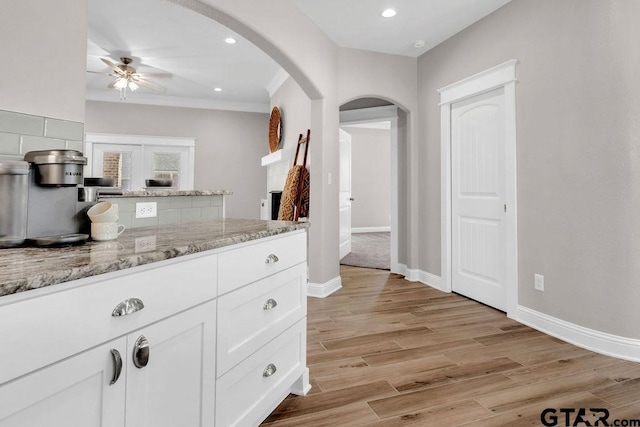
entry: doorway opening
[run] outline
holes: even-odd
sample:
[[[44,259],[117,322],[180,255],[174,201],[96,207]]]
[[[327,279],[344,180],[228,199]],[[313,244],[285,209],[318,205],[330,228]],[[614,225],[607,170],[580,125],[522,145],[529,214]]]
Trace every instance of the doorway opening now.
[[[398,232],[399,228],[398,201],[398,154],[399,138],[398,127],[404,127],[405,117],[400,109],[386,100],[376,98],[361,98],[343,105],[340,109],[340,250],[341,264],[389,270],[394,273],[400,273],[398,258]],[[405,138],[401,132],[400,140]]]

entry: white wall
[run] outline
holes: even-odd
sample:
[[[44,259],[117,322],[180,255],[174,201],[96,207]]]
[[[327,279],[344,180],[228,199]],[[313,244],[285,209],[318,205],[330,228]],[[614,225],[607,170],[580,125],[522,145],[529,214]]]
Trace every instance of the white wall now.
[[[420,151],[421,174],[420,179],[421,255],[420,269],[435,274],[440,274],[440,111],[437,89],[513,58],[520,60],[516,68],[518,233],[519,304],[547,315],[595,330],[629,338],[640,338],[640,312],[636,304],[640,299],[640,238],[640,152],[637,145],[640,132],[640,81],[637,75],[640,65],[638,53],[640,1],[550,0],[527,1],[515,0],[419,58],[420,139],[423,144]],[[533,287],[534,272],[545,275],[545,292],[535,291]]]
[[[356,99],[364,97],[382,98],[398,106],[401,111],[398,130],[398,189],[394,189],[398,194],[398,262],[412,269],[416,269],[421,259],[418,249],[418,200],[422,195],[418,193],[418,176],[419,172],[418,153],[419,148],[418,125],[421,118],[418,114],[418,93],[417,62],[416,58],[378,53],[345,48],[339,48],[339,97],[341,105]]]
[[[338,92],[337,88],[338,72],[338,48],[291,0],[274,0],[267,2],[258,2],[251,0],[171,0],[191,8],[223,24],[249,40],[268,54],[292,76],[311,100],[310,127],[314,137],[310,149],[310,157],[314,160],[311,175],[309,249],[309,267],[310,283],[322,287],[339,284],[338,234],[338,185],[330,184],[327,178],[329,174],[336,174],[338,170]]]
[[[260,199],[264,197],[264,185],[266,178],[266,171],[261,165],[261,157],[269,153],[268,140],[268,114],[170,107],[148,106],[132,104],[88,101],[86,109],[85,132],[191,137],[196,137],[195,164],[195,188],[205,190],[229,189],[233,191],[233,195],[226,197],[226,217],[260,219]]]
[[[87,9],[86,0],[60,0],[52,1],[30,0],[2,0],[0,7],[0,55],[2,62],[0,69],[0,110],[19,112],[39,116],[78,122],[84,122],[84,111],[87,35]]]
[[[352,228],[390,228],[390,200],[391,196],[390,179],[390,145],[391,135],[389,129],[375,129],[363,127],[347,126],[342,128],[352,136],[352,167],[351,171],[352,181],[352,196],[354,200],[352,204]]]
[[[278,107],[281,113],[282,123],[282,135],[281,148],[288,150],[294,155],[299,135],[306,135],[307,129],[311,129],[311,100],[290,76],[273,94],[271,98],[271,108]],[[287,174],[293,163],[293,157],[287,157],[280,163],[274,164],[268,167],[268,176],[267,191],[282,191],[286,180]],[[311,173],[313,159],[308,155],[307,164]],[[316,144],[316,135],[312,131],[310,144]],[[298,164],[303,162],[303,153],[299,154]],[[301,145],[302,152],[305,147]]]

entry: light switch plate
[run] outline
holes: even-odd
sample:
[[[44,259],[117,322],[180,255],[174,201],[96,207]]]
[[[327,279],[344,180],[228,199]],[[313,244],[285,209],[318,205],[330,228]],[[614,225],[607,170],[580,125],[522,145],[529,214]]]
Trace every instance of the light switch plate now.
[[[534,274],[534,289],[538,290],[539,291],[544,291],[544,276],[540,274]]]

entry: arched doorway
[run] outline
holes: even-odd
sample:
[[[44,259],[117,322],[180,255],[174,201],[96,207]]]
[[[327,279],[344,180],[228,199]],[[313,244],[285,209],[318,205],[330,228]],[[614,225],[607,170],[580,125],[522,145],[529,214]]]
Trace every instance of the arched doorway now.
[[[380,199],[377,206],[370,204],[366,209],[379,209],[389,214],[388,228],[389,232],[389,270],[393,273],[404,274],[399,261],[400,245],[400,229],[405,223],[401,217],[399,207],[407,197],[402,191],[399,164],[399,157],[404,150],[400,148],[406,146],[406,113],[395,104],[385,99],[374,97],[362,97],[343,104],[340,108],[340,126],[346,128],[350,126],[367,127],[380,127],[379,125],[387,123],[388,129],[388,138],[389,148],[387,161],[388,165],[388,180],[382,185],[388,185],[390,190],[388,196]],[[361,227],[366,232],[371,231],[375,232],[384,231],[384,227],[377,227]],[[343,225],[341,223],[341,234],[344,235]],[[381,251],[374,251],[379,255]],[[352,201],[357,203],[357,199]]]

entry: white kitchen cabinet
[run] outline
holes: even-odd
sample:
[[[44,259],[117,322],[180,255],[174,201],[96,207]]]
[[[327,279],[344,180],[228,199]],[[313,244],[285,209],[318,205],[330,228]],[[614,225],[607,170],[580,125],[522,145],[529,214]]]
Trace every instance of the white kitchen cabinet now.
[[[306,364],[306,234],[303,230],[86,278],[39,290],[0,297],[0,427],[221,427],[258,425],[289,393],[304,394],[310,389]],[[134,307],[137,299],[145,306],[121,316],[112,314],[117,306]],[[116,368],[113,354],[119,354],[122,362],[118,380],[111,384]]]
[[[306,324],[305,320],[300,321],[270,342],[230,371],[217,380],[217,391],[216,426],[233,427],[253,427],[259,425],[291,391],[295,392],[294,385],[304,382],[308,383],[305,373],[306,331]]]
[[[111,349],[115,350],[125,358],[126,339],[123,337],[22,377],[0,387],[0,427],[104,427],[123,426],[125,413],[124,401],[126,371],[122,370],[117,381],[110,385],[114,375],[114,364]]]
[[[128,355],[127,360],[126,427],[175,427],[179,426],[200,427],[211,427],[214,422],[215,364],[215,341],[216,303],[212,301],[165,320],[141,329],[127,336]],[[148,364],[140,368],[135,365],[133,356],[136,349],[136,342],[143,336],[148,342]]]
[[[298,233],[271,239],[267,239],[219,254],[218,295],[218,324],[216,398],[216,426],[233,427],[253,427],[259,425],[289,393],[305,395],[310,389],[306,359],[307,269],[306,234]]]
[[[0,387],[0,427],[105,427],[126,426],[139,427],[212,426],[214,422],[215,364],[215,337],[216,303],[212,301],[133,332],[128,335],[47,367]],[[147,339],[148,361],[145,366],[135,366],[136,343],[141,336]],[[118,380],[110,385],[116,370],[112,349],[120,354],[122,365]]]

